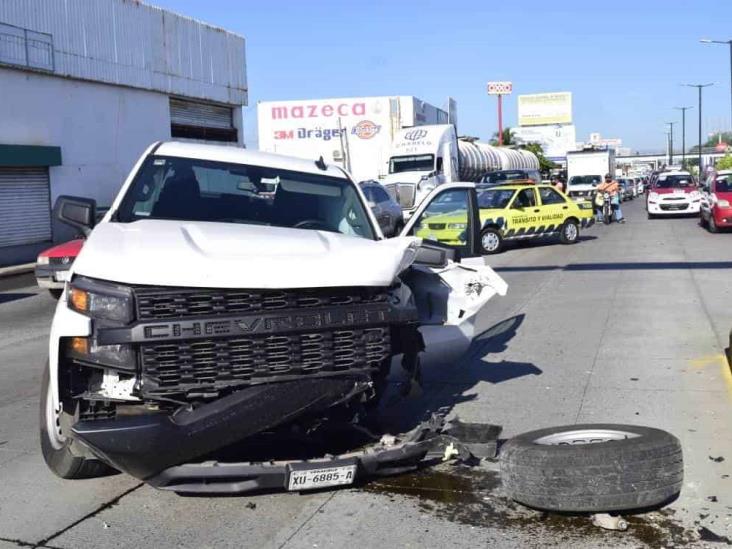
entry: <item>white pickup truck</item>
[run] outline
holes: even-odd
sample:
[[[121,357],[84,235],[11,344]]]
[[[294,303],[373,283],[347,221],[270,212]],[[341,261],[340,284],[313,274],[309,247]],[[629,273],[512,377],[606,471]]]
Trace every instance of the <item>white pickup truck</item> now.
[[[53,320],[41,398],[41,446],[47,465],[64,479],[94,476],[110,466],[152,483],[166,471],[262,431],[297,422],[307,425],[334,414],[356,417],[381,397],[393,357],[402,355],[402,364],[414,380],[419,378],[419,357],[425,346],[421,331],[425,325],[445,326],[470,338],[474,314],[495,294],[506,294],[507,284],[478,258],[480,228],[474,184],[448,184],[433,190],[397,238],[385,239],[358,186],[340,168],[310,161],[228,147],[169,142],[152,145],[137,162],[106,215],[95,225],[95,203],[85,198],[59,197],[58,217],[89,236],[74,264]],[[410,236],[423,217],[448,194],[467,227],[460,250]],[[221,468],[185,480],[187,487],[196,481],[214,491]],[[310,477],[332,483],[340,473]]]

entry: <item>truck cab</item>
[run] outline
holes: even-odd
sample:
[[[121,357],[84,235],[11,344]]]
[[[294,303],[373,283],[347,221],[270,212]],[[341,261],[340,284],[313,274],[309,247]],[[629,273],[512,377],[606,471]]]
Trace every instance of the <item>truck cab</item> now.
[[[393,142],[389,159],[388,173],[382,182],[387,190],[402,208],[406,218],[410,217],[419,203],[437,186],[458,180],[458,158],[457,137],[453,125],[426,125],[402,129],[396,135]]]

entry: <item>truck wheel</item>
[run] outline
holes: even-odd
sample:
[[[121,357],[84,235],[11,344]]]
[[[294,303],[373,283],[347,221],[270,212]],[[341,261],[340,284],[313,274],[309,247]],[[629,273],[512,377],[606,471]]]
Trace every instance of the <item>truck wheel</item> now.
[[[48,363],[46,363],[42,379],[40,406],[40,439],[42,454],[47,466],[58,476],[65,479],[76,479],[102,476],[111,472],[111,468],[99,460],[82,457],[75,441],[63,432],[73,424],[74,416],[63,410],[59,411],[53,409],[51,394],[50,378]]]
[[[683,480],[683,462],[681,445],[677,438],[662,430],[642,426],[602,424],[586,424],[549,428],[522,434],[508,441],[501,449],[500,456],[502,483],[508,495],[513,499],[528,506],[540,509],[568,512],[605,512],[648,508],[667,502],[680,492]]]
[[[491,228],[485,228],[481,233],[481,248],[484,255],[498,254],[502,249],[503,245],[503,240],[498,230]]]
[[[563,244],[573,244],[577,242],[579,235],[579,230],[578,226],[576,222],[571,220],[567,220],[562,226],[560,233],[560,242]]]

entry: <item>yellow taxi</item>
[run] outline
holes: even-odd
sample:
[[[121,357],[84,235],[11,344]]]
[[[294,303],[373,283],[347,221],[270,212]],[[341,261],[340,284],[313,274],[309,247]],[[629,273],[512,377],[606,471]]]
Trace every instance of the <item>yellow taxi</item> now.
[[[562,244],[571,244],[578,241],[580,230],[594,225],[592,205],[589,201],[577,203],[553,186],[529,183],[496,186],[484,189],[478,188],[478,204],[480,209],[481,233],[481,247],[484,254],[495,254],[501,251],[506,241],[547,237],[558,237]],[[424,218],[415,232],[416,236],[453,245],[460,245],[465,239],[466,222],[464,211],[450,211],[450,204],[446,203],[443,212]]]

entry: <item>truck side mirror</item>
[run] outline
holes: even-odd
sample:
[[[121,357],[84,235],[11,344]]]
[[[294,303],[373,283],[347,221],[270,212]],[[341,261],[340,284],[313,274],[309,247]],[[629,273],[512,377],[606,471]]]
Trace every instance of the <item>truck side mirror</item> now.
[[[54,209],[58,220],[74,228],[82,231],[86,237],[90,234],[96,222],[96,201],[88,198],[69,196],[64,195],[58,198]]]

